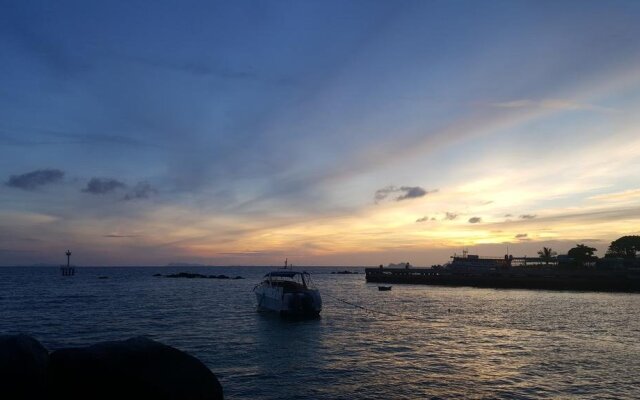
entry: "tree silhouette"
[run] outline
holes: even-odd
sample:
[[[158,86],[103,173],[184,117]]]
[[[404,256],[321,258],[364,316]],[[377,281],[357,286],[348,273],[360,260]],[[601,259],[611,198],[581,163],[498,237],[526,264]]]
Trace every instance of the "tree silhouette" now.
[[[594,253],[598,249],[591,247],[587,246],[583,244],[577,244],[576,246],[568,251],[568,256],[574,259],[574,262],[578,265],[583,266],[586,262],[591,261],[595,259]]]
[[[638,252],[640,252],[640,236],[634,235],[624,236],[612,242],[609,247],[605,256],[608,257],[635,258]]]
[[[552,248],[543,247],[543,249],[539,251],[538,250],[538,254],[542,260],[544,260],[546,265],[548,265],[551,260],[557,255],[557,252],[551,249]]]

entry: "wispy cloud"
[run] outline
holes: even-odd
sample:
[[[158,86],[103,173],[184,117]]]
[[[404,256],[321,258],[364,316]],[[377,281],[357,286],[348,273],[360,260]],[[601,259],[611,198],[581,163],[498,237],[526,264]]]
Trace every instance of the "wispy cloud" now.
[[[529,219],[521,220],[509,220],[492,224],[498,226],[519,226],[522,224],[533,224],[537,226],[547,226],[571,224],[572,222],[577,221],[581,224],[585,224],[614,223],[619,226],[622,223],[631,223],[640,219],[640,207],[636,206],[631,207],[607,208],[577,209],[568,211],[560,209],[555,212],[551,211],[545,212],[545,216],[537,217],[533,220]]]
[[[468,222],[473,224],[478,223],[479,223],[483,220],[482,219],[481,217],[473,217],[469,219]]]
[[[97,195],[106,194],[114,191],[121,188],[125,188],[126,186],[124,183],[112,178],[92,178],[87,184],[87,186],[82,190],[83,192]]]
[[[418,198],[422,197],[430,193],[436,192],[438,190],[428,191],[421,187],[417,186],[403,186],[399,187],[393,186],[387,186],[387,187],[380,189],[375,192],[374,199],[376,203],[383,200],[387,198],[392,194],[400,194],[393,199],[396,201],[401,201],[409,199]]]
[[[590,197],[590,199],[594,200],[603,201],[623,201],[635,199],[640,197],[640,189],[630,189],[625,191],[610,193],[602,194]]]
[[[55,73],[59,78],[64,79],[75,76],[86,71],[90,68],[86,61],[80,61],[72,56],[73,52],[69,51],[67,47],[60,41],[56,40],[42,31],[42,27],[37,27],[30,23],[32,21],[17,15],[7,10],[8,15],[13,16],[3,20],[3,34],[11,38],[22,45],[22,48],[48,68],[50,72]]]
[[[444,219],[447,220],[455,220],[458,216],[458,214],[457,213],[447,212],[446,211]]]
[[[429,217],[427,216],[419,218],[416,221],[416,223],[420,223],[424,222],[429,221]]]
[[[126,234],[105,234],[107,235],[103,235],[103,237],[108,238],[129,238],[140,237],[140,235]]]
[[[64,176],[64,172],[58,169],[40,169],[28,173],[17,175],[12,175],[6,183],[7,186],[24,190],[34,190],[39,187],[61,181]]]
[[[136,57],[122,56],[129,60],[149,67],[166,69],[198,76],[216,76],[227,79],[251,80],[260,78],[256,72],[249,69],[242,70],[229,68],[212,61],[206,61],[186,60],[154,59],[144,58],[137,56]]]
[[[537,216],[533,214],[523,214],[518,217],[521,219],[527,220],[534,219],[537,217]]]
[[[541,100],[523,99],[509,101],[496,103],[492,103],[491,105],[498,108],[520,109],[527,108],[553,110],[573,111],[574,110],[585,110],[605,112],[617,112],[617,110],[605,107],[563,99],[545,99]]]
[[[523,239],[528,237],[528,234],[526,233],[522,233],[524,234],[516,234],[515,237],[517,239]]]
[[[0,127],[0,144],[23,147],[46,146],[84,145],[100,147],[102,149],[106,146],[111,146],[119,148],[133,147],[134,148],[158,148],[162,147],[155,143],[147,143],[132,137],[114,134],[94,133],[78,133],[64,132],[30,126],[11,126],[9,127]]]
[[[259,251],[247,251],[241,252],[243,251],[235,252],[222,252],[216,253],[220,255],[241,256],[286,256],[286,253],[281,251],[263,251],[257,250]]]
[[[142,199],[146,199],[153,195],[157,194],[158,191],[151,184],[147,182],[140,182],[135,186],[124,196],[123,200],[127,201],[132,200]]]

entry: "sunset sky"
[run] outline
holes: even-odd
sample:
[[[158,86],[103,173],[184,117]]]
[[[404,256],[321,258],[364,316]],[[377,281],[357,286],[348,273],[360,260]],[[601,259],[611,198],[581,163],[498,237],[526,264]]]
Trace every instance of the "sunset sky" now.
[[[67,247],[77,265],[163,265],[174,261],[218,265],[279,265],[286,257],[296,265],[374,265],[405,261],[421,266],[442,263],[464,247],[482,255],[531,255],[547,245],[561,253],[580,242],[597,248],[601,257],[612,239],[640,232],[640,1],[269,1],[216,3],[207,1],[0,1],[0,266],[64,262]]]

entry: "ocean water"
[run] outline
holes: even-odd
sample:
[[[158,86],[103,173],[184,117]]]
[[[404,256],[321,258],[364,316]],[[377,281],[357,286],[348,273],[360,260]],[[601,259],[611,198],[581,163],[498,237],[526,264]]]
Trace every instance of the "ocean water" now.
[[[290,321],[256,311],[252,289],[268,269],[254,267],[212,268],[77,268],[75,277],[61,277],[57,268],[0,268],[0,333],[28,332],[51,350],[143,335],[176,347],[198,357],[220,378],[227,399],[412,399],[435,398],[640,398],[640,294],[625,294],[503,290],[404,285],[394,285],[391,292],[380,292],[375,285],[366,284],[362,268],[358,275],[333,275],[329,273],[342,268],[307,268],[323,295],[324,307],[320,320]],[[170,279],[151,276],[156,273],[171,273],[181,271],[246,277],[242,280]],[[350,306],[339,299],[367,308]]]

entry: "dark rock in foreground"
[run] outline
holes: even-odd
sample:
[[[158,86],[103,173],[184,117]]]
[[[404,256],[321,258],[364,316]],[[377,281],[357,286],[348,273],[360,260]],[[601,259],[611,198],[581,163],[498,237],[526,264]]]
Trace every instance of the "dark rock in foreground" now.
[[[194,357],[173,348],[143,337],[137,337],[125,341],[105,342],[84,348],[73,348],[54,351],[50,357],[50,372],[49,377],[53,398],[76,399],[122,399],[126,398],[151,399],[223,399],[222,388],[216,377],[204,364]]]
[[[156,399],[160,400],[223,399],[222,388],[215,375],[199,360],[179,350],[143,337],[133,338],[125,341],[105,342],[88,347],[56,350],[50,356],[47,351],[37,340],[25,335],[0,336],[0,399],[64,399],[68,400],[93,399]]]
[[[49,355],[47,350],[36,340],[26,335],[0,336],[0,392],[2,398],[13,399],[36,399],[46,397],[47,387],[47,370],[49,362]]]

